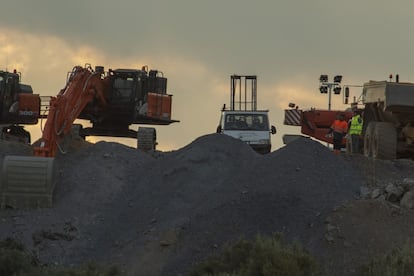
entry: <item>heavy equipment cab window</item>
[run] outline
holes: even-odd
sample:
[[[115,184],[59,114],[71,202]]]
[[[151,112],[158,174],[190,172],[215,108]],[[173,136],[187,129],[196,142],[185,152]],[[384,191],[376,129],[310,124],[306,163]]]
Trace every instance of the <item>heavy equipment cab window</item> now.
[[[114,89],[123,97],[131,95],[132,91],[136,90],[135,89],[134,85],[136,84],[132,78],[125,79],[121,78],[116,78],[114,82]]]
[[[228,114],[226,116],[224,129],[229,130],[264,130],[268,131],[269,129],[268,125],[267,116],[259,114]]]

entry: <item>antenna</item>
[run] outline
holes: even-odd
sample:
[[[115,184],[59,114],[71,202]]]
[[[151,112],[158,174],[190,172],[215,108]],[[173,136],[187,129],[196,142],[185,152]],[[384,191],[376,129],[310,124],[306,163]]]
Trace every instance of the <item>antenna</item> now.
[[[6,47],[6,72],[8,71],[8,67],[7,69],[8,64],[9,52],[9,47]]]

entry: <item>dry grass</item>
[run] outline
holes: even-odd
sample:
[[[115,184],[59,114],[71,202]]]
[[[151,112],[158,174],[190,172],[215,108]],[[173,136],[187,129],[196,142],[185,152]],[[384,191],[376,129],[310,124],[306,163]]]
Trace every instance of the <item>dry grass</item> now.
[[[396,248],[389,253],[380,257],[374,259],[368,264],[362,267],[361,270],[360,275],[367,276],[407,276],[414,275],[414,244],[411,240],[404,245],[404,246]]]
[[[53,267],[53,268],[40,265],[35,256],[25,251],[22,245],[13,239],[6,239],[1,241],[0,242],[0,275],[36,276],[40,276],[44,275],[51,276],[114,276],[121,275],[119,271],[116,267],[112,267],[105,269],[100,268],[94,264],[87,264],[78,268],[65,268]]]
[[[296,275],[301,276],[320,275],[315,259],[311,256],[297,243],[289,245],[283,243],[282,236],[277,233],[271,237],[267,237],[257,236],[254,241],[240,240],[232,246],[225,249],[222,255],[211,257],[193,269],[190,275],[193,276],[218,275],[258,276],[263,275]]]

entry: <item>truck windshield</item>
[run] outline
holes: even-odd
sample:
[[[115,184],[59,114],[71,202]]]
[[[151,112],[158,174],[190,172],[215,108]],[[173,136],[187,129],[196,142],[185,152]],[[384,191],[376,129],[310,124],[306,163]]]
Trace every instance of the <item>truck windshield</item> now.
[[[269,131],[269,126],[267,116],[263,114],[227,114],[225,117],[224,129],[229,130],[256,130]]]

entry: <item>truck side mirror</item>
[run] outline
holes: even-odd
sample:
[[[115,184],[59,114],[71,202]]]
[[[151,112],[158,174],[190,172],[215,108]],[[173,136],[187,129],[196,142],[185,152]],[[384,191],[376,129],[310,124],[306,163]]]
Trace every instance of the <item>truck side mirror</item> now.
[[[271,134],[276,134],[277,130],[276,132],[276,127],[272,125],[271,128]]]
[[[222,131],[221,125],[219,125],[216,130],[216,133],[221,133]]]

